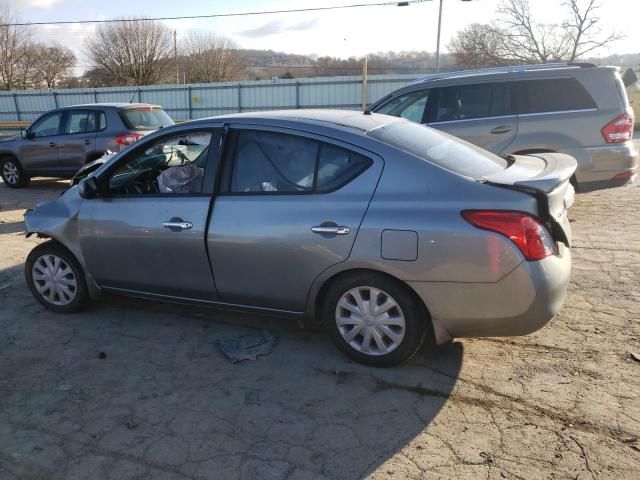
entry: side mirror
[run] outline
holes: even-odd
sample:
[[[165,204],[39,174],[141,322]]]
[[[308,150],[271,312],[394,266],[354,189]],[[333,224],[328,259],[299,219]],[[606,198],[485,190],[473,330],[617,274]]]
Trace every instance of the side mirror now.
[[[92,199],[98,197],[98,185],[96,180],[94,176],[88,177],[80,181],[78,186],[79,190],[79,195],[84,199]]]
[[[32,135],[31,131],[27,128],[20,130],[20,136],[24,139],[32,139],[33,137],[33,133]]]

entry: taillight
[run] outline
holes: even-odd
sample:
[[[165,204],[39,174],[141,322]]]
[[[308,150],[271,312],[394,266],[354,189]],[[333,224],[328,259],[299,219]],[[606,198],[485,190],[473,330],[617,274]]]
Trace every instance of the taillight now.
[[[127,146],[135,142],[143,137],[143,135],[142,134],[130,133],[125,133],[127,134],[118,135],[115,139],[118,144]]]
[[[557,252],[556,251],[555,243],[550,234],[537,217],[524,212],[503,210],[466,210],[461,213],[464,219],[476,227],[503,235],[511,240],[519,249],[528,261],[541,260]]]
[[[604,126],[602,129],[602,135],[607,143],[619,143],[631,140],[633,135],[633,127],[634,121],[632,116],[627,113],[623,113]]]

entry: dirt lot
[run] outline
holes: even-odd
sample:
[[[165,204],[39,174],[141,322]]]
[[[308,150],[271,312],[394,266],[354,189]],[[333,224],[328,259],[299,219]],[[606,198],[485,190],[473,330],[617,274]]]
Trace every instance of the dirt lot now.
[[[23,261],[37,240],[23,238],[22,210],[59,194],[65,183],[41,180],[18,192],[0,187],[0,479],[169,479],[192,478],[293,479],[518,478],[591,478],[640,479],[640,197],[638,186],[580,195],[570,214],[575,235],[573,280],[563,312],[543,330],[529,337],[457,341],[440,349],[425,348],[409,365],[387,370],[373,369],[348,362],[320,333],[304,331],[291,322],[257,316],[109,298],[80,315],[62,316],[46,312],[31,296],[23,280]],[[233,365],[218,351],[217,340],[265,326],[274,330],[280,338],[273,354]]]

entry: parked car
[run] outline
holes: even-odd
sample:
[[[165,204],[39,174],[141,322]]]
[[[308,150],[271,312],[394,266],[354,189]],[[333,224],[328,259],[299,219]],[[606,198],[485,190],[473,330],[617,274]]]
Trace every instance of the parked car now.
[[[423,77],[381,99],[370,107],[372,111],[406,118],[457,136],[499,155],[558,152],[573,156],[579,163],[572,181],[577,190],[584,191],[623,185],[634,179],[638,165],[638,153],[633,143],[634,115],[617,67],[599,67],[589,64],[545,64],[445,73]]]
[[[193,121],[155,132],[107,161],[55,200],[25,214],[26,233],[52,239],[33,248],[26,262],[26,280],[35,298],[52,312],[74,312],[103,291],[153,299],[250,309],[323,322],[339,348],[355,360],[375,365],[391,365],[412,357],[429,334],[440,344],[454,337],[520,335],[539,329],[555,315],[563,301],[571,270],[570,231],[566,210],[574,198],[569,182],[577,163],[563,153],[501,158],[449,135],[409,121],[385,115],[325,110],[299,110],[231,115]]]
[[[17,188],[27,186],[31,177],[41,176],[70,178],[84,165],[100,157],[107,151],[117,152],[149,133],[159,128],[174,125],[173,121],[160,106],[137,103],[103,103],[71,106],[55,110],[42,115],[18,136],[0,141],[0,173],[6,186]]]

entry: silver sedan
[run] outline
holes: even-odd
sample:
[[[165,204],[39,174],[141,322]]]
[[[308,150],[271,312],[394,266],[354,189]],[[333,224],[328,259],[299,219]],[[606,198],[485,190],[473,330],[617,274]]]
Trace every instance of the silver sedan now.
[[[51,239],[33,249],[26,262],[26,279],[34,297],[48,309],[64,313],[76,312],[103,291],[153,299],[265,311],[322,323],[338,347],[354,360],[383,367],[409,359],[429,336],[439,345],[455,337],[523,335],[540,328],[556,314],[563,303],[571,269],[571,234],[566,212],[574,197],[569,181],[577,165],[574,159],[557,153],[501,158],[448,135],[393,116],[344,111],[300,110],[221,116],[161,129],[116,155],[82,169],[62,197],[25,214],[28,233]]]

